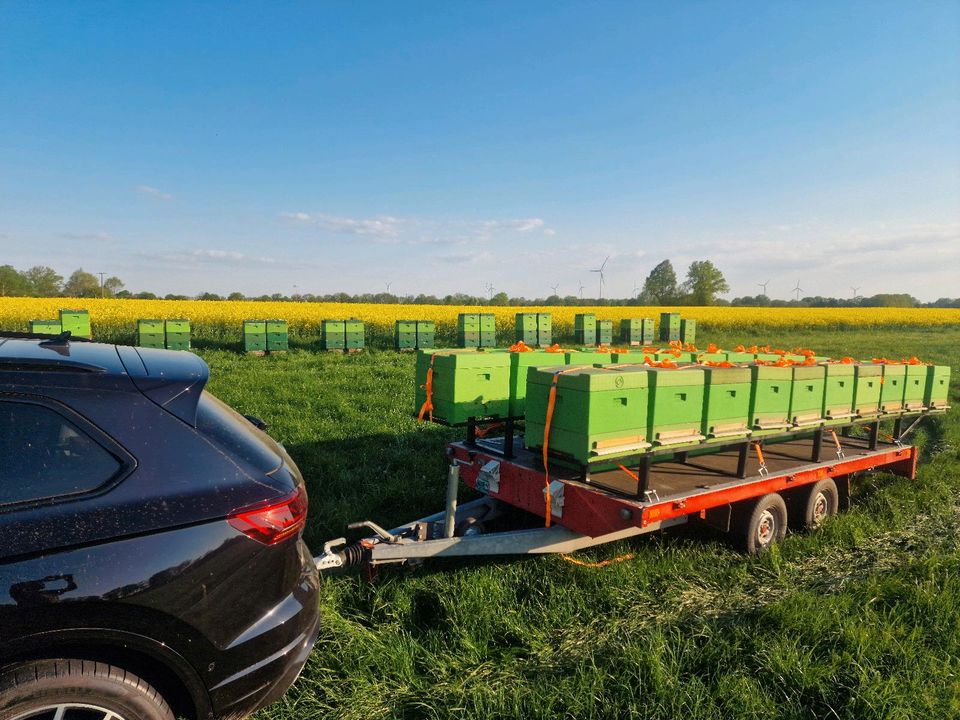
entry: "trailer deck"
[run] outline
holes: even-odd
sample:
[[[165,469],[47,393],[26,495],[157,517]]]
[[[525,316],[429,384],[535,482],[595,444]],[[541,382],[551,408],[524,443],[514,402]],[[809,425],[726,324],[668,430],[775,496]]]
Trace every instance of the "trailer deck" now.
[[[804,500],[826,481],[833,482],[841,507],[847,503],[851,475],[877,469],[914,479],[918,455],[916,447],[898,442],[880,442],[875,431],[867,438],[833,436],[828,430],[805,437],[763,446],[758,453],[758,443],[743,444],[715,453],[691,456],[680,453],[634,471],[627,467],[599,471],[559,467],[550,469],[548,486],[540,455],[524,448],[519,438],[470,439],[448,445],[447,509],[388,531],[369,521],[351,524],[350,529],[366,527],[376,534],[342,550],[343,537],[326,544],[316,563],[323,570],[355,564],[370,566],[436,557],[563,553],[655,531],[696,519],[726,531],[738,530],[740,511],[775,495],[795,505],[799,498]],[[460,481],[483,496],[464,504],[456,502]],[[546,518],[546,491],[551,495],[549,523]],[[506,524],[506,529],[491,532],[491,528]]]

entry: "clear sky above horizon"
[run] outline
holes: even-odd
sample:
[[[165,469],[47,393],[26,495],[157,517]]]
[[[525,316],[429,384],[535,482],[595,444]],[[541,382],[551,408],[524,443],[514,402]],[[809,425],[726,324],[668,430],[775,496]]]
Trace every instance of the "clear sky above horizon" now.
[[[597,268],[608,254],[605,296],[629,296],[655,264],[669,257],[681,275],[692,259],[712,259],[728,277],[732,296],[759,293],[758,283],[769,281],[769,295],[786,299],[798,281],[806,296],[909,292],[926,301],[960,293],[960,2],[836,2],[580,3],[534,2],[148,3],[4,2],[0,11],[0,264],[52,266],[64,274],[78,268],[121,276],[132,291],[265,293],[371,291],[484,294],[487,283],[512,295],[577,294],[597,296]]]

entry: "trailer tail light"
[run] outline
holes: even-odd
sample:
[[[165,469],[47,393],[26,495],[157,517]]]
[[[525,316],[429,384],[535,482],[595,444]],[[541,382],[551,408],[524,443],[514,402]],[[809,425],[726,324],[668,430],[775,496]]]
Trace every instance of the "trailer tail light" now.
[[[294,493],[279,501],[242,510],[229,516],[228,521],[231,526],[245,535],[266,545],[274,545],[300,532],[305,524],[308,504],[305,490],[299,487]]]

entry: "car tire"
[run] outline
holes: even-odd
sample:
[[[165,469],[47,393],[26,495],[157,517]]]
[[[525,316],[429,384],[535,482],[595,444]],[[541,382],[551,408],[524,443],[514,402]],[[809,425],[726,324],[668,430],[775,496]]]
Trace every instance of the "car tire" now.
[[[748,554],[755,555],[765,551],[786,535],[788,515],[786,505],[783,498],[778,493],[771,493],[760,498],[753,507],[752,511],[740,525],[740,535],[742,549]]]
[[[824,520],[837,514],[839,506],[839,492],[834,480],[827,478],[816,482],[807,495],[804,508],[803,527],[807,530],[811,531],[819,529]]]
[[[176,720],[172,710],[162,696],[149,684],[139,677],[120,668],[103,663],[76,659],[53,659],[27,662],[0,670],[0,718],[7,720],[26,720],[35,717],[45,717],[44,713],[62,706],[69,708],[103,710],[103,717],[113,717],[117,720]],[[64,712],[65,717],[70,717],[70,712]]]

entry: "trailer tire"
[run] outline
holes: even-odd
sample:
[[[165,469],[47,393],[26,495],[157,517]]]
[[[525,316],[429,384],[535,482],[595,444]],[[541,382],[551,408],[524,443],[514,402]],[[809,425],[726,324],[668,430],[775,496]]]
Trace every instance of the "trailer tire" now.
[[[743,550],[748,554],[755,555],[765,551],[786,535],[788,515],[786,505],[783,498],[778,493],[771,493],[757,500],[745,521],[740,524],[741,545]]]
[[[803,527],[810,532],[820,528],[824,520],[837,514],[839,506],[839,494],[837,486],[833,479],[827,478],[819,481],[812,486],[807,496],[804,504]]]

